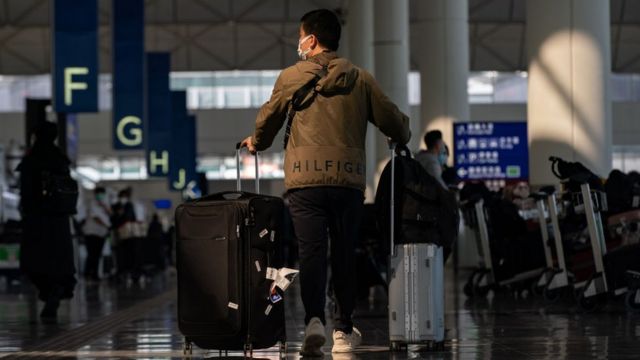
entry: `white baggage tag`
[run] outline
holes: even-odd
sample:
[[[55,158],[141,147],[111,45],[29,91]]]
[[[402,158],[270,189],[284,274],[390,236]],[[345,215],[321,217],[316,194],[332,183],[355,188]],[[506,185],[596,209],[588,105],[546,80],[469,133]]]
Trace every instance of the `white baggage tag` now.
[[[279,275],[275,282],[275,285],[283,291],[287,291],[286,290],[292,282],[287,279],[287,278],[280,276]]]
[[[288,268],[281,268],[278,272],[277,277],[275,280],[275,285],[283,291],[287,289],[297,276],[299,272],[299,270],[292,269]]]
[[[257,272],[261,272],[261,268],[260,263],[259,261],[255,261],[255,265],[257,270]]]
[[[275,231],[271,231],[270,240],[272,242],[276,241],[275,240]]]
[[[276,280],[278,275],[278,270],[274,268],[268,267],[266,271],[266,279],[271,280]]]
[[[295,279],[299,272],[299,270],[287,268],[285,267],[286,268],[281,268],[278,272],[279,275],[283,277],[287,277],[290,281],[293,281]]]
[[[267,229],[263,229],[259,234],[259,237],[262,238],[268,234],[269,234],[269,231]]]
[[[264,313],[266,314],[264,315],[269,315],[273,307],[271,304],[269,304],[266,309]]]
[[[228,305],[229,308],[236,310],[238,310],[239,306],[239,305],[232,302],[229,302]]]

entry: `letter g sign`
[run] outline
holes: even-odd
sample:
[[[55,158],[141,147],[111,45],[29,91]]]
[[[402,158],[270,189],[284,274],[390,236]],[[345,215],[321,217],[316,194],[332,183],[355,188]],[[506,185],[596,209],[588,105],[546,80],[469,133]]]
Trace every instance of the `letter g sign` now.
[[[141,128],[142,122],[140,118],[135,116],[126,116],[121,119],[118,122],[116,130],[116,134],[117,138],[123,145],[131,147],[138,146],[142,144],[142,130]]]

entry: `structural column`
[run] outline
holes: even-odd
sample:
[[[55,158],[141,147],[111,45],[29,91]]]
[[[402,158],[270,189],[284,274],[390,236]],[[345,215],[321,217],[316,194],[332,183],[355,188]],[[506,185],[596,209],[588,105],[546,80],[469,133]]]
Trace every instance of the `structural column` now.
[[[383,91],[405,114],[409,115],[408,88],[409,58],[409,0],[374,0],[374,42],[375,72],[376,78]],[[377,135],[377,162],[383,161],[388,157],[388,148],[387,143],[383,136]]]
[[[374,72],[374,50],[373,46],[374,36],[374,0],[349,0],[348,5],[346,27],[347,53],[350,60],[357,66],[373,74]],[[366,175],[367,189],[365,193],[367,202],[373,202],[375,191],[375,177],[377,165],[377,155],[376,138],[378,130],[372,126],[368,126],[366,142]]]
[[[414,47],[417,51],[415,58],[418,63],[421,77],[421,122],[420,133],[414,135],[420,137],[420,145],[424,146],[421,136],[428,131],[436,129],[442,131],[444,140],[453,152],[453,123],[457,121],[466,121],[470,120],[467,85],[469,71],[468,0],[430,0],[428,1],[416,1],[417,22],[413,24],[416,33]]]
[[[611,69],[609,0],[527,0],[527,27],[526,31],[529,60],[528,111],[528,124],[530,151],[530,166],[531,182],[537,185],[558,183],[550,169],[549,156],[558,156],[571,161],[580,161],[600,177],[606,177],[612,166],[611,143],[611,108],[609,90],[609,80]]]

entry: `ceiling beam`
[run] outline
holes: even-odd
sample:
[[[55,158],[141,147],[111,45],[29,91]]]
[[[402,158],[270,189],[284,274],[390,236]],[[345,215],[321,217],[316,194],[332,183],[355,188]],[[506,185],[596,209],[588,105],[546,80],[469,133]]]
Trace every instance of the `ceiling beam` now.
[[[481,0],[483,1],[479,1],[476,5],[470,6],[469,13],[469,17],[476,13],[483,8],[487,7],[490,4],[496,0]]]

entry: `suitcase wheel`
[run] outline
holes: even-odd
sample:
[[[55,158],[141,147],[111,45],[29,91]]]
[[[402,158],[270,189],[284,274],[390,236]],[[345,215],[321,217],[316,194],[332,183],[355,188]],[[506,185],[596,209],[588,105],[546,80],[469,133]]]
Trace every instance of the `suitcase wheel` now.
[[[183,355],[186,357],[190,357],[193,353],[193,344],[185,338],[183,344]]]
[[[253,356],[253,348],[252,344],[245,344],[244,348],[244,352],[245,358],[247,354],[248,354],[251,359]]]
[[[285,342],[279,342],[279,352],[280,358],[286,358],[286,355],[288,351],[288,344]]]
[[[402,351],[403,347],[403,344],[400,342],[396,341],[392,341],[390,344],[390,351],[393,352],[397,352]]]
[[[634,289],[636,290],[631,290],[627,292],[625,300],[625,304],[628,311],[636,313],[640,313],[640,289]]]

